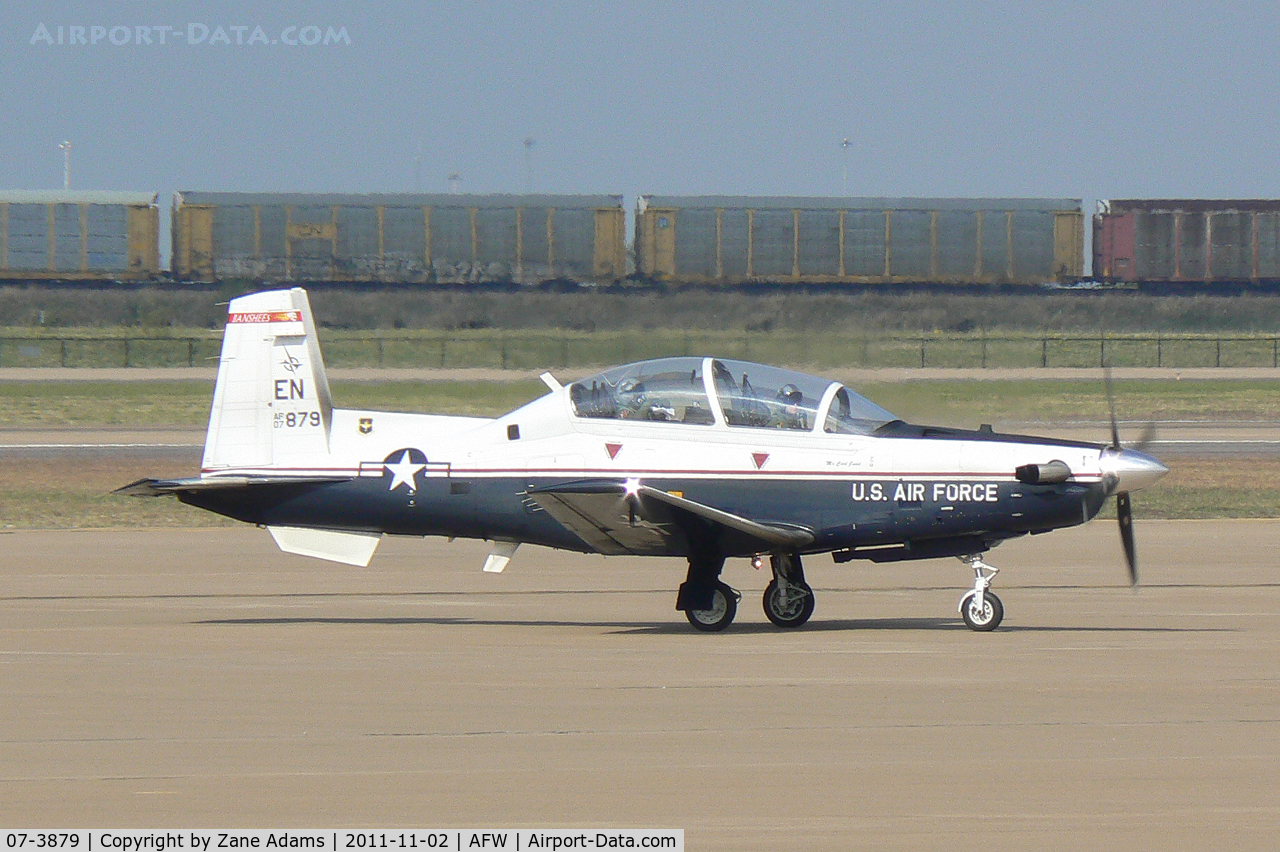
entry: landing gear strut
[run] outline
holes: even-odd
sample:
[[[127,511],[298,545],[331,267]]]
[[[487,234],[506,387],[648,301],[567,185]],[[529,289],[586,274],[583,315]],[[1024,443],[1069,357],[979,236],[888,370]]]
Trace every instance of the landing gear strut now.
[[[695,629],[706,632],[720,632],[733,622],[741,595],[735,590],[718,579],[724,563],[723,556],[690,555],[687,579],[679,588],[676,608],[685,612],[687,619]]]
[[[805,581],[800,556],[796,554],[772,554],[770,560],[773,576],[764,593],[763,606],[766,615],[773,624],[782,628],[796,628],[806,623],[814,611],[815,601],[811,587]]]
[[[973,631],[986,632],[994,630],[1002,621],[1004,612],[1002,602],[990,589],[991,582],[999,569],[984,562],[978,553],[959,558],[974,569],[975,575],[974,587],[961,600],[958,608],[966,625]]]

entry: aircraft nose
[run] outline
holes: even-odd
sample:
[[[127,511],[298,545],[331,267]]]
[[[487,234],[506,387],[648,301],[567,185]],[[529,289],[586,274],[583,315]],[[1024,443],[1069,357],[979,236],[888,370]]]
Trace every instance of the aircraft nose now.
[[[1168,473],[1168,468],[1158,460],[1148,454],[1132,449],[1119,449],[1105,448],[1100,459],[1100,466],[1108,483],[1115,482],[1108,490],[1112,492],[1129,492],[1138,491],[1153,484]]]

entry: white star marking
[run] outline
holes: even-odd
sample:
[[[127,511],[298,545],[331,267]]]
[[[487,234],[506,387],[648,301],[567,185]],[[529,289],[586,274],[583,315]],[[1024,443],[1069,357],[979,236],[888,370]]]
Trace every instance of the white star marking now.
[[[384,468],[392,473],[392,480],[389,486],[389,491],[393,491],[402,484],[406,485],[411,493],[416,491],[416,484],[415,477],[417,473],[425,469],[426,465],[422,463],[415,463],[410,460],[410,454],[407,449],[396,464],[384,464]]]

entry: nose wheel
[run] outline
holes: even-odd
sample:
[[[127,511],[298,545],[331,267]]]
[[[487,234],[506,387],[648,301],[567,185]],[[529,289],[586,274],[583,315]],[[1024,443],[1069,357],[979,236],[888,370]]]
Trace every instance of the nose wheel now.
[[[999,598],[992,592],[986,592],[979,602],[976,593],[971,592],[961,601],[960,610],[965,624],[972,630],[980,632],[992,631],[999,625],[1003,618],[1003,605]]]
[[[776,580],[771,580],[763,595],[763,607],[767,618],[775,625],[782,628],[796,628],[807,622],[814,610],[814,597],[811,589],[807,584],[792,582],[785,588],[780,586]]]
[[[1004,617],[1004,609],[1001,601],[990,589],[991,582],[999,569],[984,562],[979,555],[970,555],[960,559],[973,567],[975,574],[974,586],[961,600],[958,608],[966,625],[972,630],[979,632],[989,632],[997,628]]]

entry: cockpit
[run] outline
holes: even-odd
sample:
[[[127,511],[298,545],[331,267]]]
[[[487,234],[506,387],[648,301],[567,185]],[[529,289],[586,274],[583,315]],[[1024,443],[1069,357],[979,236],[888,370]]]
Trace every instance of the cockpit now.
[[[836,382],[781,368],[729,359],[681,357],[652,360],[616,367],[574,383],[568,391],[575,416],[582,418],[628,420],[844,434],[865,435],[896,419],[894,415]]]

